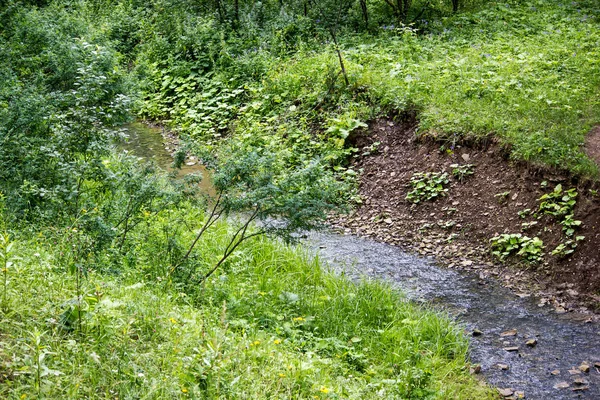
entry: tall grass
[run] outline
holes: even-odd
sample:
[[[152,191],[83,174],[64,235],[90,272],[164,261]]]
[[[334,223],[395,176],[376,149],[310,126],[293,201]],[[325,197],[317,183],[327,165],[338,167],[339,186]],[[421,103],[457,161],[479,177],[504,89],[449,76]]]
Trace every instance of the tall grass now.
[[[164,267],[169,252],[158,244],[166,238],[167,221],[185,221],[194,230],[201,216],[189,208],[178,211],[166,211],[133,232],[130,240],[133,264],[118,262],[120,273],[101,272],[109,258],[100,255],[90,260],[82,286],[78,289],[76,279],[61,262],[69,248],[60,235],[50,234],[14,240],[20,260],[12,266],[7,305],[0,321],[0,395],[4,398],[308,398],[490,398],[489,390],[468,374],[467,356],[468,344],[457,325],[445,316],[414,305],[382,283],[365,281],[358,285],[324,270],[318,261],[299,249],[266,239],[256,239],[234,254],[230,262],[202,287],[191,287],[176,279]],[[230,227],[223,222],[202,241],[196,262],[210,265],[219,255]],[[68,319],[81,291],[81,329]],[[182,229],[176,240],[189,241],[193,232]]]

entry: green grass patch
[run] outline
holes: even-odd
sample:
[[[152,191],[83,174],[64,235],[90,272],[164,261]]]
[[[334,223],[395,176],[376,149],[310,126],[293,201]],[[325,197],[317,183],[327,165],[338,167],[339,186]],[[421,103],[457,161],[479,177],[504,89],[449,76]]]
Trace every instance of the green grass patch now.
[[[285,398],[492,398],[488,389],[468,374],[467,354],[468,344],[459,327],[444,315],[416,306],[385,285],[375,282],[354,283],[325,271],[317,261],[300,250],[269,239],[256,239],[234,254],[230,262],[202,287],[187,287],[170,278],[162,267],[169,250],[157,244],[165,240],[165,220],[182,219],[192,225],[201,215],[190,209],[166,212],[132,233],[130,265],[122,265],[119,274],[102,272],[105,255],[87,260],[78,291],[77,276],[70,273],[64,257],[70,246],[55,233],[13,241],[12,264],[8,269],[7,297],[0,321],[0,375],[3,381],[0,390],[2,398]],[[232,228],[223,222],[204,239],[198,263],[214,261]]]

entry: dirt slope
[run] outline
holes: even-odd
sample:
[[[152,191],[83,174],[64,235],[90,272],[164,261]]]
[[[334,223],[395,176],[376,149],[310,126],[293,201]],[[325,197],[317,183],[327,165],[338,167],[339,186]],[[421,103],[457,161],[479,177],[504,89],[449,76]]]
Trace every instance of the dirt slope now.
[[[349,231],[413,249],[422,254],[431,254],[453,268],[477,269],[482,277],[493,274],[522,296],[535,293],[541,296],[541,302],[551,302],[559,312],[577,309],[584,312],[589,308],[600,310],[600,195],[592,193],[590,185],[579,184],[561,173],[542,172],[513,165],[503,156],[504,152],[494,143],[472,147],[420,141],[414,136],[418,125],[413,117],[398,122],[382,119],[372,122],[368,130],[353,138],[354,145],[367,154],[354,161],[354,167],[361,170],[360,193],[365,201],[349,216],[334,220],[335,224]],[[565,238],[560,225],[547,215],[539,219],[533,216],[522,218],[518,212],[527,209],[538,211],[540,197],[554,188],[560,182],[564,188],[577,187],[578,195],[574,218],[583,221],[576,233],[585,237],[571,257],[561,258],[549,255]],[[404,198],[411,189],[409,182],[414,172],[451,172],[450,164],[474,164],[474,174],[461,183],[451,178],[447,197],[415,205]],[[489,239],[501,233],[520,233],[532,237],[536,236],[544,241],[546,257],[543,263],[531,265],[514,258],[504,264],[500,264],[490,256]],[[532,227],[523,232],[522,223],[534,223]]]

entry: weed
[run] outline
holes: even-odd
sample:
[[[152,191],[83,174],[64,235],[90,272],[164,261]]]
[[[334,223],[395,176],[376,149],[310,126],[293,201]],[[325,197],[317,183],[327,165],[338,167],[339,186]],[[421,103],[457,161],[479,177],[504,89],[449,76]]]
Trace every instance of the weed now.
[[[569,239],[562,243],[557,246],[550,254],[563,258],[571,254],[575,251],[577,247],[579,242],[584,240],[586,238],[583,236],[577,236],[573,239]]]
[[[532,238],[519,234],[502,234],[491,239],[492,254],[502,261],[513,255],[519,256],[522,259],[530,263],[536,263],[542,261],[544,245],[543,246],[543,241],[536,237]]]
[[[506,192],[502,192],[495,195],[494,196],[497,200],[501,204],[506,202],[508,199],[509,194],[510,196],[510,191],[504,191]]]
[[[520,218],[524,219],[532,214],[532,210],[530,209],[526,209],[519,211],[518,214]]]
[[[423,201],[433,200],[441,196],[445,196],[448,191],[444,186],[448,184],[449,182],[447,173],[438,173],[432,172],[430,173],[414,173],[411,179],[410,183],[413,189],[407,194],[406,199],[411,202],[417,204]]]
[[[452,169],[452,175],[457,181],[462,182],[468,177],[474,174],[474,165],[472,164],[461,164],[463,165],[455,164],[451,164],[450,166]]]

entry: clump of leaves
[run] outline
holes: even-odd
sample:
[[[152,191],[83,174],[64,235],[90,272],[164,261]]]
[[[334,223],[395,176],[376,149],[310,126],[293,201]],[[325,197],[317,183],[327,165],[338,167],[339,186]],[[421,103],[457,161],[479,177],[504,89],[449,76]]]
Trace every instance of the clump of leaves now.
[[[539,213],[551,215],[557,218],[561,218],[570,214],[572,214],[576,202],[576,198],[578,194],[574,188],[564,191],[562,185],[558,184],[552,192],[544,195],[539,199],[540,203]]]
[[[450,166],[452,169],[452,176],[457,180],[462,183],[468,177],[474,174],[474,165],[472,164],[465,164],[461,165],[457,164],[451,164]]]
[[[550,215],[556,218],[562,226],[563,231],[567,237],[571,237],[575,234],[575,229],[580,226],[582,222],[574,218],[574,209],[578,194],[575,188],[563,190],[562,185],[558,184],[551,193],[546,194],[539,198],[540,204],[539,212],[542,214]]]
[[[491,239],[492,254],[502,261],[513,255],[518,256],[524,260],[531,263],[536,263],[542,260],[544,246],[542,240],[537,237],[532,238],[519,234],[502,234]]]
[[[570,239],[558,245],[550,254],[561,257],[565,257],[573,253],[577,247],[579,242],[584,240],[586,238],[583,236],[576,236],[575,239]]]
[[[510,191],[504,191],[506,192],[502,192],[495,195],[493,196],[497,199],[499,203],[503,203],[507,201],[509,194],[510,196]]]
[[[444,186],[448,184],[449,182],[447,173],[438,173],[432,172],[430,173],[414,173],[411,179],[410,183],[413,189],[407,194],[406,199],[411,202],[417,204],[423,201],[433,200],[441,196],[445,196],[448,191]]]

